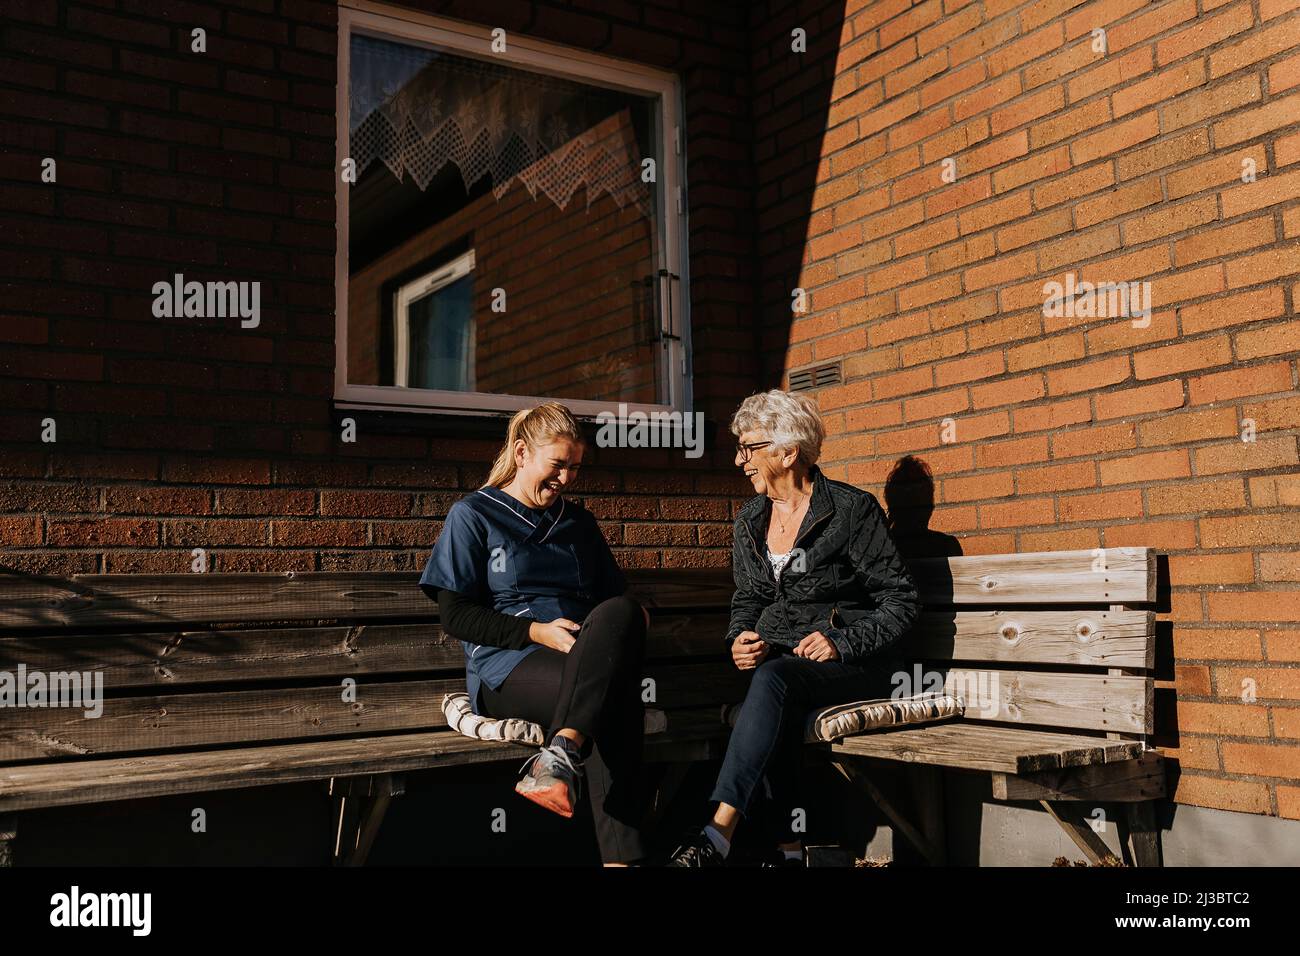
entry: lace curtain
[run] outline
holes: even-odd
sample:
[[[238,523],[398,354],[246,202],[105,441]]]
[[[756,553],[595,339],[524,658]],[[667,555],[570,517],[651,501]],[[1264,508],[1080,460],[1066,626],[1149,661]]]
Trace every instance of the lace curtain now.
[[[648,185],[640,180],[641,162],[632,120],[632,108],[649,102],[628,95],[594,89],[571,81],[356,34],[350,40],[350,151],[359,175],[377,159],[400,181],[408,174],[422,192],[448,162],[457,168],[467,191],[486,174],[498,200],[517,178],[535,199],[540,193],[564,210],[579,187],[585,187],[588,208],[601,193],[607,193],[620,208],[631,204],[650,217],[652,198]]]

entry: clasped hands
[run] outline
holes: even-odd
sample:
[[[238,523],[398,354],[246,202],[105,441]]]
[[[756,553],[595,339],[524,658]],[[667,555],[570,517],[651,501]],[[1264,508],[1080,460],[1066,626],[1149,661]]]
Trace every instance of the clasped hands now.
[[[744,631],[738,635],[732,646],[733,661],[740,670],[755,669],[769,654],[771,645],[761,639],[756,631]],[[792,650],[795,655],[817,661],[831,661],[839,659],[839,654],[833,643],[821,631],[814,631],[802,639]]]

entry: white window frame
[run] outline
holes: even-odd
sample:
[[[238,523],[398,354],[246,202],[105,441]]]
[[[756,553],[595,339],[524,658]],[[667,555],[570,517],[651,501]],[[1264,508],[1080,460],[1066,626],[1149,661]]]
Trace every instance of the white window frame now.
[[[559,400],[581,417],[593,417],[604,411],[618,411],[608,402],[553,396],[531,396],[349,384],[347,370],[349,185],[341,176],[349,141],[349,80],[350,38],[353,32],[485,58],[492,40],[490,27],[456,21],[365,0],[339,0],[336,162],[336,349],[334,397],[336,407],[472,415],[500,415],[549,400]],[[683,292],[688,282],[685,242],[687,230],[683,176],[684,146],[680,123],[680,88],[676,75],[640,64],[509,34],[507,53],[510,66],[660,98],[661,113],[656,124],[662,159],[659,172],[657,262],[678,280],[654,278],[660,315],[655,346],[659,351],[657,389],[667,400],[657,404],[627,403],[628,411],[691,411],[689,296]]]
[[[410,330],[409,307],[411,302],[434,293],[471,274],[475,266],[475,253],[471,250],[463,255],[423,276],[401,285],[393,296],[394,348],[394,382],[397,387],[406,387],[409,369],[409,350]],[[472,324],[468,354],[470,389],[475,383],[476,334]]]

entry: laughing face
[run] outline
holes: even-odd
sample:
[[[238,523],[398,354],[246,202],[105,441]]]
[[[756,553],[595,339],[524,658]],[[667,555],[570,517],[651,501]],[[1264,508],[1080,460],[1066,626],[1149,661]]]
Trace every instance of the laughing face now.
[[[789,471],[795,456],[789,453],[783,453],[770,444],[764,444],[770,441],[766,435],[756,430],[747,430],[738,437],[739,446],[749,446],[738,449],[734,462],[750,480],[757,494],[766,494],[771,486],[774,479]]]
[[[549,508],[577,477],[582,462],[585,446],[568,438],[560,437],[546,445],[531,449],[521,440],[516,443],[516,458],[517,474],[513,483],[525,504],[541,509]]]

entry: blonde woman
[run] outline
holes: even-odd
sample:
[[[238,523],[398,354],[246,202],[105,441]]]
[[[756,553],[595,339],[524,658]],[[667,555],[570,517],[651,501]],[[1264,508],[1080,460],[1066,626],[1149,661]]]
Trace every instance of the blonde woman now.
[[[516,413],[485,485],[453,504],[419,583],[438,603],[444,629],[462,642],[466,658],[467,691],[475,714],[531,720],[547,728],[545,746],[527,762],[515,790],[527,799],[568,818],[579,801],[583,776],[590,780],[592,809],[602,860],[607,865],[628,864],[645,856],[640,825],[643,812],[642,765],[644,714],[640,685],[648,618],[639,604],[625,595],[626,582],[592,513],[563,496],[578,476],[586,445],[579,425],[565,405],[549,402]]]

